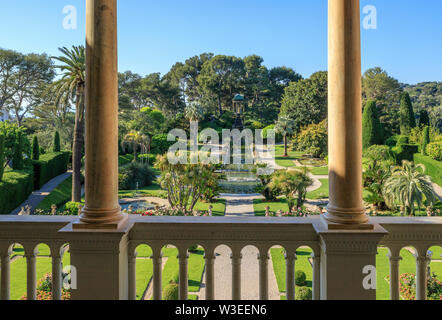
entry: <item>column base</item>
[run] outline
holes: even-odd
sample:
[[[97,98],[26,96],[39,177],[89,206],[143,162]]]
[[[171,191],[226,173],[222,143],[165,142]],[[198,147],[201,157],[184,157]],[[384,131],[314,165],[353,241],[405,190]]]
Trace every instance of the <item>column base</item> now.
[[[119,213],[119,218],[114,221],[106,221],[100,222],[84,221],[81,219],[77,220],[72,223],[72,229],[75,230],[91,230],[95,229],[104,230],[117,230],[121,229],[126,226],[126,225],[128,221],[128,215],[126,214],[121,213],[120,215]]]
[[[374,224],[370,223],[370,222],[358,224],[354,223],[350,224],[341,223],[337,223],[327,220],[327,218],[322,215],[321,216],[321,222],[326,229],[327,230],[374,230]]]

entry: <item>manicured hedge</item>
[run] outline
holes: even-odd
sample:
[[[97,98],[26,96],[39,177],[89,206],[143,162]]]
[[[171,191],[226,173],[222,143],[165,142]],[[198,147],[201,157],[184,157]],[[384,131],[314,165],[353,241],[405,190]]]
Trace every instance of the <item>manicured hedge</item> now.
[[[33,173],[30,171],[9,171],[4,173],[3,179],[0,183],[0,214],[8,214],[26,200],[33,191]]]
[[[418,145],[406,144],[401,144],[396,147],[392,148],[393,153],[397,164],[400,165],[404,160],[413,161],[413,155],[419,152],[419,147]]]
[[[55,177],[66,172],[70,158],[70,152],[55,152],[42,155],[38,161],[34,161],[33,165],[34,169],[34,189],[39,190],[42,186]]]
[[[423,164],[426,168],[426,174],[432,177],[432,181],[440,186],[442,186],[442,163],[441,161],[437,161],[428,156],[424,156],[421,154],[415,154],[414,157],[414,162],[416,163]]]

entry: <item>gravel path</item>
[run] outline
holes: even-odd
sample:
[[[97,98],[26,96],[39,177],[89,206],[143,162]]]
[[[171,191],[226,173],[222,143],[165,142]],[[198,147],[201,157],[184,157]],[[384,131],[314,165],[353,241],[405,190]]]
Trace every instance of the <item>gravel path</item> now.
[[[442,187],[435,183],[433,183],[433,187],[437,195],[442,202]]]
[[[35,210],[43,199],[47,196],[61,183],[67,179],[73,174],[69,171],[65,173],[54,178],[47,183],[39,190],[32,193],[24,203],[20,204],[21,205],[9,214],[14,215],[18,215],[22,208],[28,205],[31,207],[31,213]]]

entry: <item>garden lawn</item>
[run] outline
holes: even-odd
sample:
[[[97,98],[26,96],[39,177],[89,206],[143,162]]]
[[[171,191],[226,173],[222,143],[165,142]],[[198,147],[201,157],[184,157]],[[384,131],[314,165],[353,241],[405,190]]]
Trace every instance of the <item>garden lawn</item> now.
[[[325,167],[309,167],[310,172],[314,175],[327,175],[329,174],[329,170],[328,166],[323,166]]]
[[[287,168],[296,166],[294,162],[297,159],[303,156],[303,152],[294,151],[290,151],[290,147],[288,153],[288,157],[284,157],[284,146],[282,145],[278,145],[276,146],[275,147],[275,160],[278,165]]]
[[[201,211],[207,211],[210,204],[211,205],[213,206],[212,213],[213,216],[223,216],[225,215],[226,201],[225,199],[218,199],[216,202],[212,203],[208,203],[199,201],[196,205],[195,204],[194,210]]]
[[[321,185],[322,186],[318,189],[311,192],[308,192],[306,196],[307,199],[314,199],[312,200],[320,199],[324,199],[329,197],[329,180],[327,179],[320,179]]]
[[[71,176],[65,180],[61,183],[54,189],[51,191],[49,195],[44,198],[37,207],[36,209],[46,210],[51,210],[51,206],[55,204],[58,208],[59,207],[70,201],[72,196],[72,176]]]
[[[271,212],[276,212],[280,210],[283,212],[285,212],[289,211],[289,206],[288,208],[287,199],[283,198],[279,200],[281,201],[271,202],[266,202],[265,200],[259,199],[255,199],[253,203],[254,207],[255,216],[265,216],[265,211],[266,206],[269,206]]]
[[[163,190],[159,184],[155,183],[152,184],[152,185],[140,188],[139,190],[119,190],[119,198],[130,198],[137,194],[137,196],[142,197],[154,197],[163,198],[163,199],[167,198],[167,191]]]

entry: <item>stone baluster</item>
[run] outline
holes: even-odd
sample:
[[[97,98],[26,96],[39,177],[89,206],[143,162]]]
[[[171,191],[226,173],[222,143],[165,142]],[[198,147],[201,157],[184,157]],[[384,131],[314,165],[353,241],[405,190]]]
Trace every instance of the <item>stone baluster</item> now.
[[[136,252],[129,253],[128,265],[129,279],[129,300],[136,300],[136,265],[137,257],[138,253],[135,251]]]
[[[400,249],[395,250],[391,249],[390,248],[390,252],[388,255],[389,260],[390,264],[390,299],[393,300],[400,300],[400,293],[399,274],[400,260],[401,262],[402,258],[400,255]]]
[[[7,252],[2,254],[0,257],[1,261],[1,269],[0,296],[0,300],[10,300],[10,254]]]
[[[240,251],[238,250],[233,250],[232,255],[231,253],[232,267],[232,300],[241,300],[241,267],[242,255]]]
[[[36,274],[36,262],[38,251],[36,250],[35,252],[31,252],[26,254],[25,256],[27,264],[27,300],[36,300],[37,297],[36,292],[36,281],[37,283]]]
[[[313,276],[312,290],[313,296],[313,300],[320,300],[320,255],[314,253],[313,252],[311,256],[312,260]]]
[[[55,251],[57,252],[52,253],[51,251],[52,265],[52,299],[55,300],[62,300],[62,257],[60,253],[60,252]]]
[[[260,300],[268,300],[269,298],[268,277],[268,266],[269,256],[267,251],[262,251],[258,254],[259,266],[259,294]]]
[[[161,300],[162,298],[162,255],[161,248],[157,249],[155,249],[154,248],[152,257],[153,269],[153,300]]]
[[[215,298],[215,279],[214,266],[216,257],[213,249],[208,249],[206,248],[205,254],[204,259],[205,257],[206,269],[206,273],[205,277],[206,285],[205,292],[206,290],[206,300],[214,300]]]
[[[295,269],[296,253],[292,252],[286,252],[285,258],[286,260],[286,299],[289,300],[294,300],[295,298]]]
[[[188,261],[189,255],[186,248],[181,250],[178,256],[179,264],[179,300],[187,300],[188,298]]]
[[[418,250],[418,253],[415,254],[416,262],[416,300],[427,300],[427,284],[428,278],[427,280],[428,265],[431,260],[427,255],[426,250]]]

